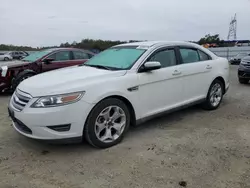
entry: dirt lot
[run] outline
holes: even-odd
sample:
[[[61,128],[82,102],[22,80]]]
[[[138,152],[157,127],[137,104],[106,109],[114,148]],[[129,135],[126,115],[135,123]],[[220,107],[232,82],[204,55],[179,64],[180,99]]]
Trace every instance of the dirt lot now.
[[[11,187],[32,188],[40,187],[53,188],[62,187],[68,188],[125,187],[164,188],[188,187],[197,188],[250,188],[250,85],[239,85],[237,79],[237,67],[231,67],[231,84],[230,89],[221,106],[217,111],[208,112],[194,107],[153,120],[136,128],[131,129],[122,143],[112,148],[103,150],[97,150],[85,144],[61,145],[49,145],[25,138],[15,132],[8,117],[6,107],[10,96],[0,96],[0,187],[7,188]]]

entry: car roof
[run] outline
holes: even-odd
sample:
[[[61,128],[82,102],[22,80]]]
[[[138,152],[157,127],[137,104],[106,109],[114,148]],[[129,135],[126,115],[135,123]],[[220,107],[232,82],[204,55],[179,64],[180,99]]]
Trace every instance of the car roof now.
[[[44,50],[51,50],[51,52],[62,50],[78,50],[86,52],[93,54],[94,54],[94,53],[88,50],[81,49],[77,48],[49,48]]]
[[[138,42],[128,43],[117,45],[118,48],[118,46],[120,47],[125,46],[123,47],[128,46],[143,46],[148,47],[157,46],[155,47],[159,46],[166,45],[166,46],[177,45],[186,45],[190,46],[197,47],[197,44],[189,42],[179,41],[146,41],[142,42]]]

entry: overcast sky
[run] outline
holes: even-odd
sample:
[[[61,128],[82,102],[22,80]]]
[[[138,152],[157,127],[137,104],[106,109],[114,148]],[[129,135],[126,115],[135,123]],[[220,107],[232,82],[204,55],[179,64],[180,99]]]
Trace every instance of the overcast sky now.
[[[238,28],[237,33],[238,39],[250,39],[250,0],[1,0],[0,5],[0,43],[8,44],[37,46],[58,45],[63,42],[67,42],[80,41],[84,38],[120,40],[198,40],[206,34],[220,34],[221,38],[226,39],[230,20],[234,13],[237,13]]]

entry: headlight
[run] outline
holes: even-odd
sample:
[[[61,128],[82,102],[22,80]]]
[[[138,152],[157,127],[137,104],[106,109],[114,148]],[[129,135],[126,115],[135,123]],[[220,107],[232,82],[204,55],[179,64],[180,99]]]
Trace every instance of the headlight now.
[[[30,106],[33,108],[39,108],[54,107],[68,104],[73,103],[79,101],[84,94],[86,92],[77,92],[75,93],[66,94],[51,96],[47,96],[39,98],[39,99]]]

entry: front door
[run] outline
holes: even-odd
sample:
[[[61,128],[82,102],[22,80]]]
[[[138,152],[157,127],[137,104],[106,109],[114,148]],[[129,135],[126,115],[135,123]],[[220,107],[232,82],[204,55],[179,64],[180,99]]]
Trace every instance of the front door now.
[[[178,106],[182,101],[182,90],[181,75],[176,54],[176,49],[172,48],[163,48],[165,49],[160,49],[155,52],[148,58],[146,62],[149,61],[157,61],[161,63],[162,68],[152,71],[148,72],[138,73],[139,89],[139,99],[141,104],[140,111],[141,112],[140,117],[141,118],[153,115],[170,109]]]
[[[70,66],[71,61],[72,63],[73,57],[72,52],[67,50],[63,50],[65,51],[54,52],[56,53],[50,55],[47,57],[46,58],[52,59],[54,60],[48,63],[43,62],[42,69],[43,72],[45,72],[53,70]]]

